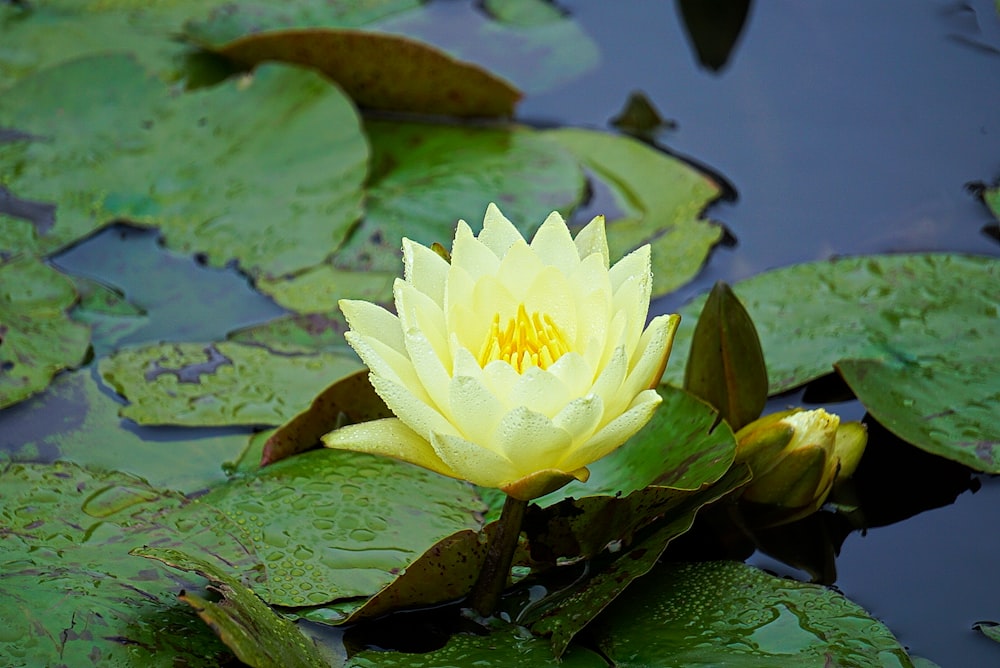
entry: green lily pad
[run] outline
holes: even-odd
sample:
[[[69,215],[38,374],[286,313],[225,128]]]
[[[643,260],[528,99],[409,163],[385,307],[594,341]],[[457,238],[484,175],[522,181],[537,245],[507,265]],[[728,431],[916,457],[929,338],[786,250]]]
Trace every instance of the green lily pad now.
[[[373,121],[366,123],[373,153],[366,215],[350,239],[334,256],[335,266],[360,271],[400,272],[400,248],[403,235],[426,246],[436,241],[449,247],[457,220],[464,219],[477,230],[489,202],[496,202],[523,234],[533,233],[551,211],[557,210],[567,215],[582,199],[586,185],[580,167],[571,154],[541,133],[527,128],[490,128]]]
[[[297,274],[276,279],[262,278],[255,283],[258,290],[270,296],[282,307],[298,313],[326,313],[339,310],[338,303],[339,299],[358,299],[379,303],[391,303],[393,283],[399,271],[351,271],[339,269],[328,264],[319,264]]]
[[[574,482],[536,501],[541,507],[552,505],[564,499],[597,496],[621,497],[651,485],[684,490],[694,490],[719,479],[729,468],[735,456],[736,442],[732,431],[726,424],[718,422],[718,411],[685,391],[662,384],[658,389],[663,399],[649,423],[625,444],[607,456],[588,466],[592,474],[586,483]]]
[[[269,607],[254,593],[235,578],[219,570],[216,566],[178,550],[150,548],[132,550],[134,555],[155,559],[173,568],[196,573],[212,582],[211,588],[224,598],[219,602],[206,600],[193,592],[182,592],[178,598],[190,605],[242,662],[255,668],[278,666],[290,668],[323,668],[331,664],[315,643],[305,637],[296,626]]]
[[[8,218],[0,222],[4,249],[40,254],[56,250],[116,219],[160,228],[168,245],[185,252],[201,252],[210,263],[219,266],[235,259],[247,273],[280,275],[316,264],[339,245],[360,214],[361,188],[365,176],[368,151],[354,108],[344,95],[315,73],[280,65],[260,67],[253,76],[229,81],[217,87],[176,95],[125,56],[102,56],[70,62],[34,74],[0,94],[0,125],[14,128],[31,136],[0,145],[0,183],[21,198],[57,204],[54,226],[25,235],[23,228],[31,223]],[[26,245],[10,249],[7,239],[22,244]]]
[[[339,599],[373,595],[388,583],[402,569],[441,538],[465,529],[479,529],[481,504],[469,485],[392,459],[363,454],[321,449],[285,459],[260,470],[251,475],[214,488],[197,500],[198,507],[223,514],[239,527],[239,540],[232,549],[250,549],[264,563],[264,580],[253,590],[270,604],[292,607],[322,604]]]
[[[121,405],[100,388],[88,369],[60,375],[46,392],[0,414],[0,458],[36,462],[71,461],[91,469],[118,470],[143,478],[154,486],[188,492],[194,492],[226,480],[223,463],[238,456],[246,445],[249,435],[243,430],[196,432],[186,429],[135,430],[123,428],[118,413]]]
[[[974,625],[974,629],[980,632],[988,638],[997,642],[1000,642],[1000,624],[993,622],[978,622]]]
[[[536,26],[562,20],[566,17],[566,13],[549,0],[484,0],[481,4],[484,11],[495,20],[515,26]]]
[[[71,281],[35,258],[22,256],[0,262],[0,366],[0,408],[14,404],[44,389],[59,370],[81,365],[87,355],[90,339],[90,328],[70,320],[67,311],[78,298]]]
[[[1000,472],[1000,432],[994,407],[1000,399],[1000,359],[995,350],[1000,333],[1000,295],[996,288],[1000,274],[1000,262],[992,258],[945,254],[923,254],[861,257],[799,265],[765,273],[737,284],[734,289],[756,323],[767,363],[771,393],[778,393],[832,372],[834,364],[870,413],[898,436],[923,449],[982,471]],[[678,362],[688,352],[694,316],[683,319],[674,342]],[[667,369],[666,379],[677,383],[682,365],[676,362]],[[685,314],[697,314],[703,299],[684,308]]]
[[[715,665],[751,668],[759,666],[790,667],[832,665],[861,668],[873,666],[909,668],[913,663],[888,629],[838,593],[818,585],[805,584],[771,576],[749,566],[733,562],[708,562],[704,563],[665,565],[643,579],[643,587],[633,587],[615,602],[599,620],[598,645],[613,664],[625,668],[675,668]]]
[[[291,314],[262,323],[230,332],[227,338],[233,342],[260,346],[279,354],[293,354],[323,352],[349,353],[351,349],[343,336],[348,327],[342,313],[338,311],[319,313]]]
[[[628,137],[580,129],[567,128],[549,131],[545,134],[570,150],[611,189],[618,207],[625,215],[621,218],[608,220],[608,240],[612,257],[619,257],[646,243],[652,246],[653,296],[662,296],[688,282],[697,274],[712,248],[722,238],[722,227],[701,217],[703,210],[721,194],[720,185],[684,162]]]
[[[683,494],[674,493],[667,505],[660,505],[658,509],[666,518],[652,527],[626,551],[620,554],[604,555],[602,568],[595,563],[593,576],[576,584],[569,592],[561,592],[556,604],[547,606],[541,614],[532,614],[531,627],[536,634],[550,635],[554,654],[561,656],[575,636],[609,605],[623,593],[632,582],[650,571],[673,540],[690,529],[698,512],[705,506],[716,501],[746,483],[750,478],[747,467],[737,467],[716,484],[698,492]],[[657,493],[654,488],[635,493],[639,496],[651,496]],[[604,512],[590,515],[591,521],[609,518]]]
[[[116,472],[93,472],[65,462],[50,465],[10,464],[0,470],[4,501],[0,510],[0,599],[4,600],[0,658],[5,665],[110,665],[175,666],[179,662],[192,666],[218,666],[230,655],[226,648],[175,599],[179,589],[201,590],[204,580],[169,575],[127,552],[134,547],[154,543],[165,548],[183,545],[213,553],[220,544],[231,542],[234,529],[223,516],[205,516],[204,522],[176,521],[169,515],[180,510],[186,502],[179,494],[158,491],[139,479]],[[253,574],[253,561],[238,553],[228,566],[242,573]]]
[[[344,668],[463,668],[470,665],[479,668],[508,668],[512,666],[523,666],[561,668],[607,668],[607,662],[598,654],[586,648],[574,647],[560,659],[555,658],[546,642],[517,627],[508,627],[483,636],[461,634],[453,636],[445,647],[428,653],[412,654],[366,650],[359,652],[348,661]]]
[[[100,361],[98,368],[103,380],[131,403],[121,409],[120,415],[143,425],[222,426],[282,424],[309,405],[312,400],[331,380],[360,369],[361,365],[355,357],[330,353],[306,355],[276,355],[263,348],[231,342],[166,344],[124,349]]]

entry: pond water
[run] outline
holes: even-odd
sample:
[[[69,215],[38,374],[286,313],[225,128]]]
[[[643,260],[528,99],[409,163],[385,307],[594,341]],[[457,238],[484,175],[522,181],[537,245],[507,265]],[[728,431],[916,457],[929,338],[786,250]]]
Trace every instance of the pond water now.
[[[710,207],[706,215],[726,225],[734,242],[718,247],[696,280],[654,305],[661,312],[673,310],[720,279],[733,282],[771,268],[841,255],[914,251],[953,251],[1000,256],[996,222],[968,184],[1000,180],[1000,19],[993,0],[860,2],[712,2],[720,11],[746,9],[746,19],[724,65],[715,70],[702,65],[680,15],[696,2],[624,3],[559,0],[601,47],[600,66],[558,89],[525,96],[517,120],[536,125],[570,125],[606,129],[632,91],[642,91],[674,126],[658,134],[660,146],[714,174],[729,186],[730,196]],[[971,629],[976,620],[1000,621],[1000,583],[994,562],[1000,551],[1000,480],[923,456],[873,427],[869,453],[859,472],[861,492],[885,497],[871,506],[885,509],[885,517],[870,517],[867,530],[839,534],[835,586],[887,625],[912,652],[946,667],[1000,664],[1000,646]],[[234,271],[209,269],[158,248],[154,233],[111,228],[55,259],[60,269],[123,286],[159,320],[137,327],[123,342],[174,340],[219,340],[231,326],[264,321],[280,313],[271,301],[250,291]],[[59,425],[40,424],[34,401],[4,411],[0,423],[5,447],[40,439]],[[802,579],[808,575],[762,552],[748,561],[774,572]],[[471,3],[438,1],[431,10],[453,18],[474,10]],[[610,211],[615,205],[599,190],[578,218]],[[846,419],[860,419],[865,411],[854,401],[832,404]],[[803,392],[771,399],[770,410],[801,403]],[[157,284],[143,280],[156,262]]]
[[[1000,245],[984,228],[997,224],[967,184],[1000,179],[1000,18],[992,1],[799,2],[775,1],[751,3],[744,28],[724,67],[716,72],[700,65],[681,20],[679,3],[562,2],[601,45],[604,58],[598,70],[554,92],[526,98],[520,116],[538,123],[555,121],[604,129],[632,90],[641,90],[676,128],[659,135],[666,148],[722,176],[734,189],[736,197],[709,208],[707,215],[724,223],[738,242],[716,250],[699,278],[658,304],[666,312],[721,279],[731,282],[774,267],[840,255],[916,251],[954,251],[998,256]],[[964,474],[971,487],[952,504],[846,538],[836,561],[838,589],[886,623],[912,652],[947,667],[1000,664],[1000,648],[970,628],[975,621],[1000,619],[1000,581],[994,565],[1000,546],[1000,479]],[[923,498],[945,483],[910,471],[911,460],[901,456],[885,485],[899,495]],[[760,553],[749,561],[782,574],[803,575]],[[849,403],[837,409],[854,420],[864,411]],[[798,395],[771,400],[774,408],[798,403]],[[869,448],[887,447],[885,439],[873,438]]]

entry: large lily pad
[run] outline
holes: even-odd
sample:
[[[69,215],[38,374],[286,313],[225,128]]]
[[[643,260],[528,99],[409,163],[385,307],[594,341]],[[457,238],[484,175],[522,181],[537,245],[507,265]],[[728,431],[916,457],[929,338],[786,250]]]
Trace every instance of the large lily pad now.
[[[478,227],[488,204],[494,201],[523,233],[532,233],[553,209],[567,215],[583,197],[585,184],[581,169],[571,154],[539,132],[524,128],[479,128],[410,123],[368,122],[366,126],[373,146],[372,173],[365,217],[345,246],[335,254],[336,265],[354,270],[400,272],[400,248],[403,235],[426,246],[436,241],[449,247],[457,221],[461,218]]]
[[[223,462],[236,458],[247,445],[249,429],[203,430],[196,431],[184,428],[125,429],[118,414],[121,404],[100,388],[89,369],[60,375],[45,393],[0,413],[0,459],[38,462],[71,461],[93,469],[117,470],[141,477],[154,486],[188,492],[194,492],[226,480]]]
[[[197,500],[198,506],[224,515],[240,528],[240,539],[233,548],[246,544],[264,563],[264,581],[252,588],[269,603],[292,607],[323,604],[338,599],[372,595],[387,584],[402,569],[441,538],[461,530],[479,528],[480,503],[469,485],[392,459],[363,454],[321,449],[292,457],[262,469],[251,476],[215,488]]]
[[[101,56],[67,63],[35,74],[0,94],[0,124],[30,135],[0,146],[0,183],[21,198],[57,204],[53,227],[24,231],[30,222],[7,218],[0,221],[4,249],[41,253],[55,250],[118,218],[161,228],[168,246],[200,254],[217,266],[235,259],[247,272],[279,275],[317,264],[340,243],[360,214],[361,187],[366,174],[367,146],[351,101],[317,74],[279,64],[260,68],[251,77],[227,82],[214,88],[175,95],[126,56]]]
[[[600,618],[598,645],[615,666],[623,668],[685,668],[689,666],[723,665],[744,668],[760,666],[789,667],[833,665],[860,668],[874,666],[911,668],[911,660],[888,629],[841,595],[823,587],[773,577],[744,564],[732,562],[711,562],[665,565],[643,580],[644,587],[633,587]]]
[[[90,339],[90,328],[70,320],[66,312],[77,299],[77,293],[68,279],[38,260],[25,256],[0,261],[0,408],[16,403],[45,388],[59,370],[80,365],[86,356]]]
[[[612,257],[619,257],[648,242],[652,247],[653,297],[664,295],[692,279],[700,269],[712,248],[722,237],[722,227],[700,217],[703,210],[721,194],[719,184],[689,165],[665,153],[660,152],[632,138],[587,130],[567,128],[549,131],[547,135],[569,149],[611,189],[623,217],[608,221],[608,239]]]
[[[243,663],[256,668],[279,666],[290,668],[321,668],[331,665],[317,645],[302,634],[295,625],[270,608],[255,594],[238,580],[208,562],[173,549],[142,548],[131,551],[136,555],[158,560],[171,567],[195,573],[212,581],[212,588],[224,597],[220,602],[207,600],[193,592],[181,592],[180,599],[189,604]]]
[[[205,583],[198,578],[172,576],[127,553],[131,548],[154,542],[163,547],[177,547],[182,543],[213,554],[219,544],[232,540],[226,532],[234,530],[223,516],[206,517],[204,522],[176,522],[164,516],[167,511],[177,511],[186,503],[180,495],[153,489],[137,478],[118,473],[97,473],[67,463],[48,465],[8,464],[0,473],[4,502],[0,508],[0,588],[4,632],[0,638],[0,660],[6,665],[110,665],[175,666],[179,661],[190,666],[218,666],[230,653],[175,598],[179,589],[201,590]],[[253,562],[239,555],[229,565],[239,572],[253,573]]]
[[[227,338],[236,342],[262,346],[276,353],[289,354],[323,352],[349,352],[350,349],[343,335],[348,329],[346,320],[339,310],[324,313],[314,313],[294,314],[277,318],[260,324],[232,331]]]
[[[757,326],[767,363],[771,393],[783,391],[832,372],[834,364],[871,414],[897,435],[923,449],[982,471],[1000,472],[1000,429],[995,408],[1000,399],[1000,357],[996,353],[996,342],[1000,336],[1000,263],[996,259],[946,254],[925,254],[863,257],[805,264],[768,272],[733,286]],[[674,344],[680,361],[688,350],[694,316],[683,319]],[[681,364],[673,364],[666,373],[673,383],[681,377]],[[702,299],[685,308],[685,313],[698,314]]]
[[[229,342],[203,344],[195,343],[166,344],[124,349],[99,362],[99,371],[104,381],[131,403],[121,409],[121,415],[143,425],[222,426],[245,425],[280,425],[306,408],[328,383],[362,367],[355,357],[330,353],[318,353],[310,355],[276,355],[261,347]]]

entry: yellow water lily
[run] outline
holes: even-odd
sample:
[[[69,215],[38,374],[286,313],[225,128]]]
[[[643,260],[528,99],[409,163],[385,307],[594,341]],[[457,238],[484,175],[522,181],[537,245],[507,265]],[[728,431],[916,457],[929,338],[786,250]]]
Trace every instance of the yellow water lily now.
[[[640,247],[609,268],[609,254],[603,217],[596,217],[573,238],[561,215],[553,211],[528,243],[494,204],[489,205],[478,237],[464,221],[459,220],[449,261],[431,249],[404,238],[403,243],[404,276],[393,285],[397,315],[369,302],[342,299],[340,306],[351,326],[345,337],[369,368],[372,385],[396,417],[345,426],[324,436],[327,447],[381,454],[410,462],[448,476],[503,490],[510,496],[525,501],[544,495],[574,479],[587,481],[587,465],[613,451],[647,423],[661,400],[655,390],[665,368],[679,315],[657,316],[645,328],[651,289],[650,247]]]

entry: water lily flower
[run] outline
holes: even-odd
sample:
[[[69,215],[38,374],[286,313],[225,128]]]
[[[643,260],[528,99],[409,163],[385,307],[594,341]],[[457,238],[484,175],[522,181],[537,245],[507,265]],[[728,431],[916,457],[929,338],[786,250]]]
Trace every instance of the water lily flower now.
[[[573,238],[561,215],[553,211],[528,243],[495,205],[489,205],[481,232],[476,236],[464,221],[458,222],[450,259],[409,239],[403,239],[404,278],[394,284],[395,314],[365,301],[343,300],[339,303],[350,327],[346,339],[369,367],[371,383],[396,417],[349,425],[323,436],[325,446],[396,457],[448,476],[499,489],[525,502],[548,493],[573,480],[587,481],[587,465],[615,450],[647,423],[661,400],[655,389],[665,368],[679,315],[657,316],[646,326],[651,287],[650,247],[640,247],[609,268],[609,254],[603,217],[596,217]]]
[[[754,478],[742,493],[743,500],[803,511],[799,516],[813,512],[822,505],[835,485],[852,475],[859,463],[867,442],[865,426],[857,422],[842,422],[838,416],[822,409],[808,410],[796,409],[766,416],[747,425],[737,432],[737,462],[747,462]]]

